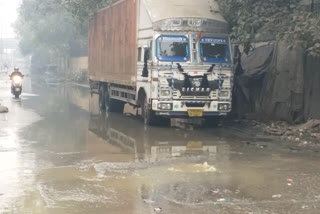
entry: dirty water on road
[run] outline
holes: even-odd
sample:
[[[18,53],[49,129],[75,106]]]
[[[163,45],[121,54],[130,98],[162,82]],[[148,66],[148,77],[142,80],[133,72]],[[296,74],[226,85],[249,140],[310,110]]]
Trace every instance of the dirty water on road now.
[[[13,99],[3,98],[1,89],[0,96],[10,108],[10,113],[0,118],[0,132],[0,213],[32,213],[36,214],[57,213],[63,214],[84,213],[130,213],[134,214],[155,213],[264,213],[317,213],[320,206],[320,170],[318,153],[293,153],[288,150],[277,150],[272,145],[278,142],[257,142],[256,138],[238,134],[228,129],[220,128],[208,128],[189,130],[164,127],[145,127],[139,119],[124,116],[117,114],[102,115],[98,109],[97,96],[89,96],[88,89],[66,85],[42,85],[31,83],[29,94],[37,95],[23,98],[18,106]],[[255,142],[250,144],[242,142]]]

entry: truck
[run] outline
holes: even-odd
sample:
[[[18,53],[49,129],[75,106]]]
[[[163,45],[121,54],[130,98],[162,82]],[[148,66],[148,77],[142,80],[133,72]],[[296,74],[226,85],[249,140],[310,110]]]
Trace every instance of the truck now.
[[[213,121],[217,118],[227,116],[232,107],[233,65],[230,37],[228,33],[228,24],[221,14],[217,0],[121,0],[97,12],[89,22],[89,76],[91,92],[99,94],[99,105],[101,109],[107,112],[123,110],[124,104],[128,104],[139,110],[146,126],[156,124],[161,117],[174,118],[205,118]]]

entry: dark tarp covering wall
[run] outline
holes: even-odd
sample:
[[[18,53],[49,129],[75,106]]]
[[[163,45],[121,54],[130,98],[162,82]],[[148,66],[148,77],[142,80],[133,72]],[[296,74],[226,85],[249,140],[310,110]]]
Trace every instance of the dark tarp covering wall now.
[[[320,119],[320,57],[305,57],[305,53],[303,48],[288,49],[288,45],[283,42],[276,42],[278,43],[262,46],[255,49],[247,55],[242,56],[242,65],[243,73],[236,76],[235,80],[233,114],[241,118],[254,118],[266,120],[281,120],[291,122],[302,122],[309,119]]]
[[[304,118],[305,120],[312,119],[320,119],[320,57],[316,57],[308,56],[306,59],[304,77],[305,84],[304,91]]]
[[[256,114],[261,111],[261,94],[263,81],[266,74],[269,70],[273,56],[274,48],[274,43],[269,45],[262,46],[255,49],[247,55],[243,55],[241,58],[241,62],[243,73],[235,76],[235,84],[233,96],[233,112],[235,116],[242,117],[249,114]]]

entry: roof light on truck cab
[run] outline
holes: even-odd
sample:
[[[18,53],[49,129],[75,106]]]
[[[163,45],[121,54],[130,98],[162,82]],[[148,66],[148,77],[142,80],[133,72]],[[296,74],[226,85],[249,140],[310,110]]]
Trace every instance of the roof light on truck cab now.
[[[184,20],[180,18],[178,19],[172,19],[171,21],[171,25],[174,26],[178,26],[182,25],[183,21]]]
[[[188,20],[188,25],[191,26],[196,27],[200,27],[202,24],[202,19],[190,18]]]

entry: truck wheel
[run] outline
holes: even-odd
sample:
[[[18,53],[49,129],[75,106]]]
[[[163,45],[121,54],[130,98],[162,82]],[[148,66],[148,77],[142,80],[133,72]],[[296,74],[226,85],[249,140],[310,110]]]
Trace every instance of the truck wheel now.
[[[105,99],[106,95],[105,95],[106,93],[105,86],[101,85],[99,87],[99,107],[101,111],[107,110],[106,109],[106,101]]]
[[[145,95],[144,102],[142,108],[142,116],[143,114],[144,123],[145,125],[149,125],[151,126],[156,124],[157,120],[157,118],[154,111],[151,109],[150,109],[147,97]]]

